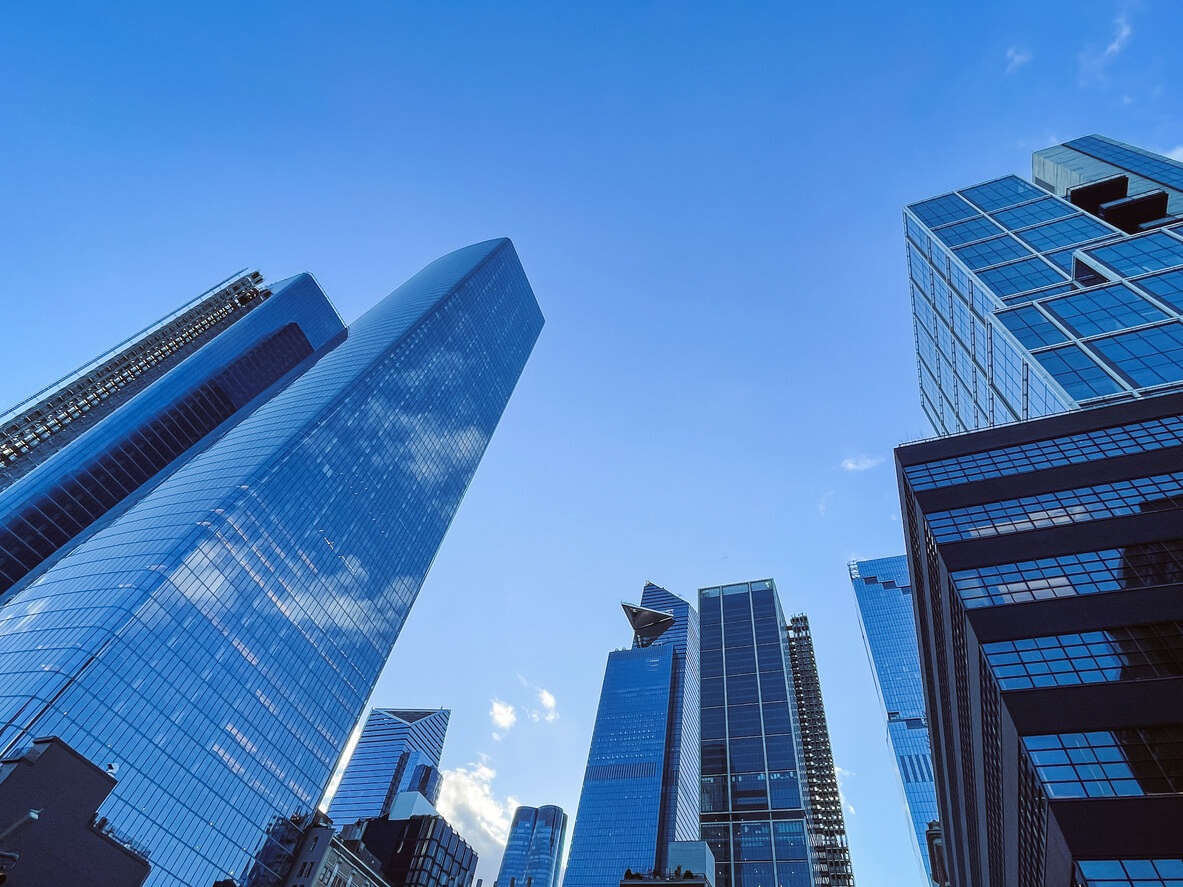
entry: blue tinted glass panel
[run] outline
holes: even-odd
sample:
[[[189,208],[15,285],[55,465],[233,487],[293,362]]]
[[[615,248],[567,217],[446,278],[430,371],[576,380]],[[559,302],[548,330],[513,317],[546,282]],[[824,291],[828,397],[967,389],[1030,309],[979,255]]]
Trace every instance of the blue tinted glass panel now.
[[[1073,398],[1082,399],[1113,393],[1122,390],[1121,386],[1087,354],[1076,345],[1069,345],[1033,355],[1039,362],[1064,388]]]
[[[1091,342],[1134,386],[1150,386],[1183,380],[1183,325],[1178,322],[1095,340]]]
[[[1064,143],[1066,147],[1072,148],[1173,188],[1183,190],[1183,168],[1177,163],[1157,155],[1151,156],[1127,146],[1118,145],[1094,136],[1087,136]]]
[[[1005,297],[1063,281],[1065,276],[1055,268],[1040,259],[1034,257],[977,272],[978,277],[999,297]]]
[[[1008,261],[1023,256],[1032,254],[1030,250],[1008,235],[997,237],[955,249],[954,253],[972,270],[976,270]]]
[[[1137,279],[1136,283],[1178,311],[1183,309],[1183,270],[1179,270]]]
[[[1080,336],[1089,336],[1101,333],[1110,332],[1164,319],[1167,315],[1126,286],[1119,285],[1081,292],[1076,295],[1042,302],[1042,306],[1064,321]]]
[[[1050,798],[1081,798],[1183,794],[1183,727],[1151,726],[1082,733],[1029,736],[1023,738],[1023,743]]]
[[[967,189],[960,192],[967,199],[987,212],[991,212],[1041,197],[1046,197],[1048,193],[1015,176],[1009,176],[1004,178]]]
[[[1000,312],[996,316],[1019,340],[1025,346],[1032,349],[1066,342],[1069,338],[1040,312],[1035,306],[1025,306]]]
[[[1047,198],[991,214],[994,219],[1009,229],[1013,230],[1072,215],[1079,210],[1065,202],[1051,197]]]
[[[949,246],[954,247],[1000,234],[1002,230],[988,218],[983,216],[978,216],[971,219],[936,230],[933,235]]]
[[[926,225],[931,228],[963,220],[979,214],[973,207],[956,194],[948,194],[909,206],[910,210]]]
[[[1081,243],[1092,239],[1106,236],[1114,233],[1108,226],[1088,215],[1080,214],[1022,231],[1018,236],[1039,251],[1046,251]]]
[[[1143,273],[1163,270],[1183,264],[1183,243],[1165,232],[1156,232],[1148,235],[1120,241],[1100,247],[1089,249],[1086,254],[1098,259],[1124,276],[1135,276]]]

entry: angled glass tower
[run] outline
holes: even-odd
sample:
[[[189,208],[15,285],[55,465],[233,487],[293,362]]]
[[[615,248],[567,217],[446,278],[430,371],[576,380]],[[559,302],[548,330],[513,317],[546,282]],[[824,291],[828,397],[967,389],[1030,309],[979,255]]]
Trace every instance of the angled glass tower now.
[[[634,631],[633,648],[609,653],[563,887],[617,887],[626,869],[639,872],[664,871],[670,842],[699,840],[697,780],[698,776],[698,615],[689,603],[650,582],[644,588],[640,606],[622,605]]]
[[[715,856],[717,887],[813,887],[813,856],[810,851],[809,788],[805,779],[805,758],[792,676],[787,626],[772,579],[699,589],[699,609],[702,627],[701,758],[701,834]]]
[[[912,588],[908,573],[906,555],[852,562],[849,571],[856,598],[863,636],[884,713],[888,743],[895,758],[900,783],[916,842],[914,848],[926,874],[931,878],[932,872],[926,838],[928,823],[939,818],[916,630]]]
[[[904,213],[922,406],[938,434],[948,434],[1038,417],[1068,409],[1142,397],[1177,389],[1183,382],[1183,219],[1178,214],[1183,203],[1183,163],[1095,135],[1036,153],[1033,164],[1038,185],[1011,175],[911,204]]]
[[[463,248],[431,264],[346,329],[310,276],[302,275],[265,288],[259,275],[240,275],[6,414],[0,422],[0,458],[3,462],[0,545],[0,757],[40,737],[56,735],[95,763],[120,765],[118,785],[99,811],[115,831],[150,851],[152,887],[201,885],[242,874],[255,856],[282,859],[289,851],[263,852],[269,822],[317,805],[539,334],[543,319],[512,245],[504,238]]]
[[[438,799],[440,780],[439,766],[450,710],[419,710],[374,709],[370,714],[327,812],[338,826],[364,819],[386,816],[396,796],[402,792],[418,792],[434,805]]]
[[[538,808],[521,806],[516,809],[496,882],[494,887],[558,887],[568,817],[561,808],[552,805]]]

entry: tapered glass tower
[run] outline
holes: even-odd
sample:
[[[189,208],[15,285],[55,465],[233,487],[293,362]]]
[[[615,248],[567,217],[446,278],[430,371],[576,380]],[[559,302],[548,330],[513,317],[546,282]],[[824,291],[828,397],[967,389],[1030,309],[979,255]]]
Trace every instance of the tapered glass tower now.
[[[627,868],[635,872],[664,871],[670,842],[699,840],[697,781],[698,771],[698,615],[687,602],[651,582],[645,586],[640,606],[623,605],[634,632],[633,648],[609,654],[563,887],[617,887]]]
[[[0,757],[42,736],[57,735],[95,763],[119,765],[119,783],[99,812],[116,831],[149,850],[153,869],[148,884],[190,887],[241,874],[253,858],[283,858],[287,851],[264,852],[268,822],[317,805],[541,329],[542,317],[511,243],[503,239],[466,247],[434,262],[346,329],[307,274],[265,288],[258,274],[236,278],[11,411],[1,421],[0,557]]]
[[[396,796],[402,792],[417,792],[434,805],[438,799],[441,777],[438,769],[450,712],[446,709],[418,710],[374,709],[370,714],[332,800],[328,815],[339,825],[387,815]]]

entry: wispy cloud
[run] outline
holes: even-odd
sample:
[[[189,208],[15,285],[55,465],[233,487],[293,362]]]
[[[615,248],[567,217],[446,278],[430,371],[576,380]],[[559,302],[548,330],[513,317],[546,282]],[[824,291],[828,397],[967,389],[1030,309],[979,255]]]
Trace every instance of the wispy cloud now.
[[[1113,34],[1110,42],[1102,48],[1096,45],[1085,48],[1080,54],[1080,80],[1085,84],[1101,81],[1105,79],[1105,68],[1113,60],[1128,46],[1134,32],[1130,19],[1128,8],[1123,8],[1113,20]]]
[[[507,731],[516,723],[517,717],[515,706],[493,697],[489,714],[492,724],[501,731]],[[495,740],[500,740],[505,733],[494,731],[492,735]]]
[[[818,502],[817,507],[820,515],[825,517],[829,501],[834,497],[834,490],[828,490],[823,493]]]
[[[1183,145],[1180,145],[1169,151],[1165,152],[1165,156],[1177,161],[1183,161]]]
[[[483,860],[497,860],[503,851],[510,827],[512,814],[519,803],[512,795],[502,800],[496,796],[493,784],[497,772],[488,765],[488,756],[481,754],[478,762],[471,762],[465,767],[443,771],[437,809],[477,852]]]
[[[849,771],[839,766],[834,766],[836,780],[838,784],[840,802],[849,814],[853,816],[856,812],[853,806],[847,802],[844,792],[844,780],[855,775],[852,771]]]
[[[856,472],[867,470],[877,465],[883,461],[881,457],[873,457],[862,454],[846,458],[842,461],[841,466],[844,470]]]
[[[1029,62],[1033,57],[1032,52],[1017,46],[1012,46],[1007,49],[1006,54],[1007,64],[1005,73],[1009,74],[1013,72]]]
[[[524,709],[530,720],[536,722],[552,722],[558,719],[557,704],[554,695],[549,691],[541,687],[535,686],[536,695],[541,708],[532,708]]]
[[[1114,56],[1121,52],[1127,44],[1133,32],[1126,13],[1122,12],[1114,21],[1115,33],[1113,40],[1106,47],[1104,51],[1104,56],[1109,57]]]

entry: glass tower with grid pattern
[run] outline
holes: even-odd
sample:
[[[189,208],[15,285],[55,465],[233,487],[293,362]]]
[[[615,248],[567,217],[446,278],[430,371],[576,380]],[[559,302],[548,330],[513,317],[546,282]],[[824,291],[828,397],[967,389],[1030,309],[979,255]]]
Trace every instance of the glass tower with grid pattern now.
[[[1012,175],[912,204],[905,209],[905,230],[922,407],[939,435],[1033,418],[1073,408],[1135,398],[1176,389],[1183,383],[1183,215],[1183,164],[1100,136],[1088,136],[1036,153],[1033,163],[1037,185]]]
[[[913,591],[909,577],[906,556],[901,556],[852,562],[849,571],[857,602],[861,629],[885,717],[887,739],[896,763],[902,791],[916,841],[914,848],[925,873],[932,878],[926,836],[927,825],[938,818],[937,804],[913,605]]]
[[[1176,491],[1183,476],[1183,392],[1131,400],[902,447],[896,450],[945,856],[952,883],[1028,887],[1169,884],[1183,868],[1183,515],[1183,496]]]
[[[701,785],[702,836],[716,857],[716,887],[811,887],[814,883],[814,862],[809,825],[809,788],[793,678],[789,636],[774,582],[769,579],[699,589],[699,608],[702,632]]]
[[[328,814],[338,826],[360,820],[387,816],[396,796],[403,792],[419,792],[434,806],[438,799],[441,776],[438,768],[450,714],[449,710],[410,710],[374,709],[370,714],[332,800]]]
[[[284,863],[288,849],[265,847],[269,823],[317,806],[537,338],[543,319],[513,247],[504,238],[468,247],[435,261],[346,329],[309,274],[265,286],[259,274],[238,275],[4,415],[0,429],[0,757],[42,736],[56,735],[98,765],[119,764],[119,782],[99,812],[116,832],[150,851],[152,887],[188,887],[241,876],[256,856]]]
[[[699,840],[699,719],[699,618],[692,605],[661,587],[647,582],[639,605],[622,605],[633,630],[633,647],[609,654],[562,887],[617,887],[626,870],[637,872],[665,871],[669,843]]]
[[[515,811],[495,887],[558,887],[568,817],[561,808],[551,805],[538,808],[520,806]]]

